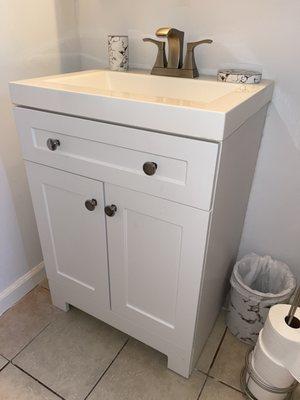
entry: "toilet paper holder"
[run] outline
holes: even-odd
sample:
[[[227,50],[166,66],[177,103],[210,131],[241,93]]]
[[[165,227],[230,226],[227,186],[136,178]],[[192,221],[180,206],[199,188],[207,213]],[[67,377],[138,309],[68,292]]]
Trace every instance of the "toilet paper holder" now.
[[[292,325],[295,324],[299,323],[299,321],[296,317],[296,322],[294,322],[295,320],[295,314],[297,310],[297,309],[300,305],[300,286],[299,286],[296,291],[295,294],[292,304],[287,317],[286,316],[286,321],[287,325],[291,327],[296,327]],[[299,328],[297,325],[296,328]]]
[[[267,384],[263,381],[261,379],[256,373],[252,367],[252,363],[253,349],[249,349],[246,355],[245,360],[245,366],[242,371],[240,379],[241,387],[243,392],[249,400],[259,400],[251,392],[248,386],[249,381],[251,379],[262,389],[270,393],[277,394],[286,394],[285,400],[290,400],[294,391],[298,385],[298,382],[296,381],[290,386],[286,388],[278,388]]]

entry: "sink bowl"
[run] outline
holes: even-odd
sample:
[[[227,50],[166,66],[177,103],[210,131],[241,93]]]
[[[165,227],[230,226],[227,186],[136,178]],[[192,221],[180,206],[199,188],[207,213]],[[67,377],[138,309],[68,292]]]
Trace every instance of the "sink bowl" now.
[[[10,84],[12,100],[17,105],[30,107],[117,123],[186,136],[219,141],[225,139],[248,118],[263,107],[271,100],[273,89],[273,83],[269,81],[263,81],[259,84],[253,85],[234,84],[217,82],[215,77],[202,77],[194,80],[179,78],[153,76],[144,71],[122,72],[114,72],[106,70],[93,70],[14,82]]]
[[[208,103],[215,100],[238,89],[223,83],[219,83],[211,80],[198,80],[182,79],[169,77],[155,76],[148,74],[114,72],[102,70],[103,71],[96,71],[80,74],[62,76],[55,78],[50,78],[47,82],[79,87],[99,90],[109,96],[146,100],[146,101],[194,107],[200,107],[204,103]]]

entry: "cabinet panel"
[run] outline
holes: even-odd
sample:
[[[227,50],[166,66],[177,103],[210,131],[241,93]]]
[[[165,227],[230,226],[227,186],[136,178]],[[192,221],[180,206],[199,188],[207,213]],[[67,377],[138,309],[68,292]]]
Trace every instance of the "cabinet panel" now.
[[[103,183],[28,162],[26,164],[39,231],[47,273],[51,284],[55,285],[56,291],[63,293],[64,300],[95,315],[99,315],[101,308],[109,309],[109,289],[107,259],[107,251],[104,210]],[[84,204],[87,199],[94,199],[98,202],[94,210],[89,211]]]
[[[113,204],[117,206],[117,211],[115,215],[107,218],[109,260],[112,303],[112,311],[126,317],[134,323],[179,345],[193,332],[199,292],[209,218],[209,213],[144,194],[112,185],[105,185],[106,204]]]
[[[179,260],[182,236],[182,227],[168,220],[165,220],[133,210],[128,209],[124,211],[124,233],[126,236],[126,254],[124,254],[124,259],[127,277],[127,306],[139,313],[143,314],[159,321],[167,326],[174,328],[175,322],[175,310],[178,282]]]

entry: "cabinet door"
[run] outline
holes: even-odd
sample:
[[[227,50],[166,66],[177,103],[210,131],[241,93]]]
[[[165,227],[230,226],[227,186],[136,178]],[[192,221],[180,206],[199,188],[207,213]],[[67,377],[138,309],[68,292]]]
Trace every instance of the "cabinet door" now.
[[[54,294],[64,301],[92,314],[101,317],[101,310],[110,308],[107,257],[107,250],[104,209],[103,183],[26,161],[27,171],[42,247],[47,274]],[[85,201],[94,198],[97,202],[97,206],[91,211],[86,208]]]
[[[180,346],[187,341],[192,342],[201,280],[209,217],[209,213],[142,193],[111,185],[105,185],[106,204],[114,204],[117,208],[115,215],[107,218],[108,242],[112,311],[125,317],[154,335],[161,335],[167,340]]]

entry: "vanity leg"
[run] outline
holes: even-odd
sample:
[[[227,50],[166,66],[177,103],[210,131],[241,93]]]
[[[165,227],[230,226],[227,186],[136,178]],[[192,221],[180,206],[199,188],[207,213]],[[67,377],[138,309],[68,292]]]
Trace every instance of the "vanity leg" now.
[[[48,280],[49,284],[50,291],[52,302],[53,305],[61,310],[66,312],[69,311],[69,304],[65,302],[63,297],[51,282],[52,281]]]
[[[183,358],[179,356],[177,355],[179,354],[169,354],[168,356],[168,360],[167,367],[171,370],[182,376],[186,378],[189,378],[191,372],[190,369],[191,367],[190,362],[190,358]]]

